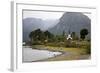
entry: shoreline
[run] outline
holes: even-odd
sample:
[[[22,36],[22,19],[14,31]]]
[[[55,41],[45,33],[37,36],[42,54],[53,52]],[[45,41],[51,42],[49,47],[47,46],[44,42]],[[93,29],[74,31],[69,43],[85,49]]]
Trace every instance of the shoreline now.
[[[68,51],[69,52],[61,51],[62,50],[49,49],[45,47],[43,48],[44,47],[40,48],[35,48],[35,50],[45,50],[53,52],[61,52],[61,54],[60,55],[56,55],[53,57],[51,57],[44,59],[33,61],[30,62],[38,62],[51,61],[64,61],[67,60],[65,61],[74,60],[86,60],[91,59],[91,55],[90,54],[78,55],[74,55],[72,51],[72,53]],[[28,47],[29,47],[33,49],[32,46],[22,46],[27,48]]]
[[[59,56],[65,53],[64,52],[54,51],[53,50],[52,51],[47,49],[34,49],[34,48],[32,48],[31,46],[23,46],[23,49],[25,49],[25,48],[30,48],[31,50],[38,50],[39,51],[40,50],[40,51],[47,51],[52,53],[48,53],[48,55],[51,55],[51,57],[50,56],[47,57],[42,59],[42,58],[40,60],[45,60],[45,59],[53,58],[53,57],[56,57]],[[34,61],[34,62],[39,61],[38,59],[36,60],[33,59],[32,63]],[[56,54],[56,52],[59,54]],[[28,62],[28,61],[25,61],[25,62]],[[34,56],[33,57],[34,58]],[[34,52],[33,52],[34,53]],[[41,56],[40,57],[41,57]],[[24,59],[23,59],[24,60]],[[24,62],[24,61],[23,61]]]

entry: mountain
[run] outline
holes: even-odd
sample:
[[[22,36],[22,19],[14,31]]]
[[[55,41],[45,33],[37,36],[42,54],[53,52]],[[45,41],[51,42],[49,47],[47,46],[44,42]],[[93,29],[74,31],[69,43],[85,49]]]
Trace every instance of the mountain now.
[[[84,15],[83,13],[75,12],[67,12],[65,13],[64,13],[60,19],[54,19],[56,20],[48,19],[44,20],[37,18],[24,18],[23,21],[23,41],[28,41],[29,39],[29,34],[32,30],[33,31],[37,29],[41,29],[42,31],[46,31],[47,30],[53,34],[58,35],[62,34],[64,30],[68,35],[68,33],[69,29],[71,33],[72,32],[77,32],[75,33],[79,35],[80,34],[80,30],[84,28],[88,29],[89,33],[88,37],[90,37],[91,33],[90,29],[91,31],[91,20],[87,17],[89,16]]]
[[[59,35],[63,33],[63,31],[67,33],[67,35],[70,29],[70,32],[77,32],[75,33],[79,35],[80,34],[80,30],[84,28],[88,29],[88,30],[90,34],[88,35],[92,34],[91,33],[90,29],[91,31],[91,21],[88,16],[84,15],[83,13],[77,12],[68,12],[64,13],[60,19],[58,24],[53,27],[54,28],[49,29],[50,32],[56,35]],[[91,36],[89,36],[89,37],[90,37]]]
[[[50,19],[44,20],[37,18],[26,18],[24,19],[23,20],[23,40],[24,42],[29,40],[29,36],[30,32],[31,32],[37,29],[42,29],[40,30],[45,31],[55,26],[59,21],[58,20],[54,20]]]
[[[26,18],[24,19],[23,20],[23,41],[28,41],[29,39],[29,34],[30,32],[39,28],[41,28],[42,24],[42,20],[41,19],[31,18]]]
[[[44,31],[54,27],[57,23],[58,25],[59,19],[58,20],[56,19],[51,20],[53,19],[45,19],[47,20],[43,20],[43,29]]]

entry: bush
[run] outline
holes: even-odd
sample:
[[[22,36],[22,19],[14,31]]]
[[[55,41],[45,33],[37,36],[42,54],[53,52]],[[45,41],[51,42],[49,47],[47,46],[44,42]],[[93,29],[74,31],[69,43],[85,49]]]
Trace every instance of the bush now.
[[[33,44],[31,45],[42,45],[44,44],[40,41],[36,41],[31,43]]]
[[[64,44],[67,45],[65,47],[73,48],[71,47],[75,48],[78,48],[80,46],[75,42],[77,41],[68,41]]]
[[[86,49],[86,54],[91,54],[91,45],[87,45],[85,49]]]

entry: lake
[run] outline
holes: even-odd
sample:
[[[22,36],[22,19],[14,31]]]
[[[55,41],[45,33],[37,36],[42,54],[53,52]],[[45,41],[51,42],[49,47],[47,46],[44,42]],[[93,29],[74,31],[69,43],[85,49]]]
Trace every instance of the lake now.
[[[33,49],[30,47],[23,47],[22,60],[24,62],[31,62],[36,61],[43,60],[54,57],[58,55],[61,55],[63,53],[59,52],[55,52],[47,50],[43,50]]]

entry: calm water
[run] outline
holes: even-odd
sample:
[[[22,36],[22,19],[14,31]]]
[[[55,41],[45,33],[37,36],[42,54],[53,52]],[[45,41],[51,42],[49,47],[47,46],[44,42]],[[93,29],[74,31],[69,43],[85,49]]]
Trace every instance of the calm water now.
[[[27,47],[24,47],[23,50],[23,55],[22,53],[23,58],[23,62],[30,62],[34,61],[41,60],[49,58],[62,54],[61,52],[56,52],[45,50],[38,50]]]

